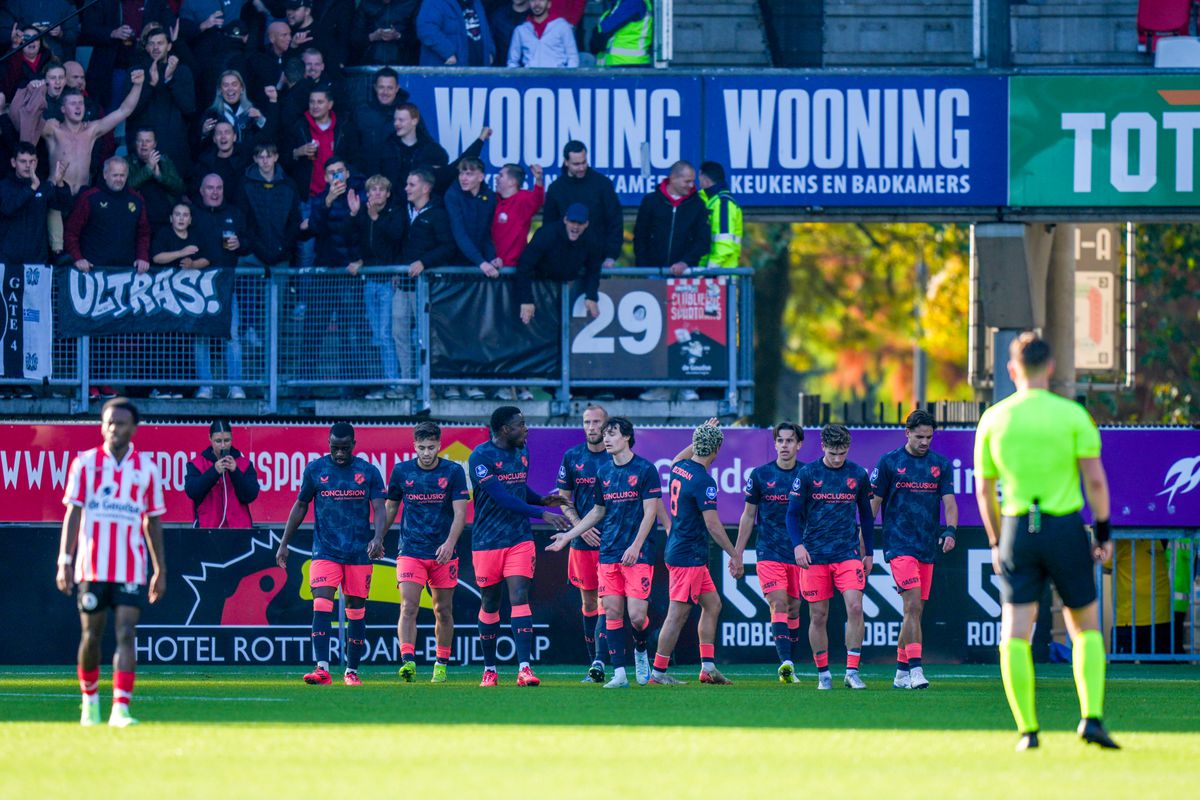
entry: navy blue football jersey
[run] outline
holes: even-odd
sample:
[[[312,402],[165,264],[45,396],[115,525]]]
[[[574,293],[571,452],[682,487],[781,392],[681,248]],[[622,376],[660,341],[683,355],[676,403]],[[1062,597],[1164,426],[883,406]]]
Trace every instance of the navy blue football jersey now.
[[[783,470],[774,460],[753,470],[747,480],[744,493],[746,502],[757,506],[757,520],[756,561],[769,561],[794,564],[794,551],[787,531],[786,518],[790,490],[802,465],[797,462],[790,470]]]
[[[674,464],[671,469],[668,486],[668,510],[673,521],[665,552],[665,561],[668,566],[684,567],[695,566],[707,566],[709,534],[702,513],[707,510],[716,510],[718,494],[716,482],[702,465],[691,459],[684,459]]]
[[[469,471],[474,487],[473,497],[475,513],[472,529],[472,550],[485,550],[511,547],[526,541],[533,541],[532,525],[524,513],[508,511],[497,504],[482,487],[488,482],[497,482],[501,488],[523,502],[528,502],[527,487],[529,457],[527,448],[508,450],[498,447],[490,439],[475,448],[468,460]]]
[[[885,536],[885,557],[888,561],[898,556],[912,556],[925,563],[934,563],[938,550],[937,541],[942,528],[940,524],[941,497],[953,494],[952,474],[949,459],[931,450],[921,457],[912,455],[904,446],[884,455],[871,475],[873,494],[881,499],[882,526]]]
[[[865,469],[847,460],[839,469],[831,469],[818,459],[802,468],[794,481],[789,500],[789,511],[794,509],[799,513],[797,534],[814,564],[830,564],[861,557],[858,531],[860,519],[864,530],[864,538],[870,538],[868,529],[872,524],[870,483]],[[791,536],[794,544],[797,536]]]
[[[328,454],[310,463],[304,471],[298,498],[302,503],[314,503],[314,540],[312,556],[313,560],[330,560],[338,563],[358,565],[370,563],[366,548],[375,535],[372,526],[372,500],[384,498],[384,485],[378,469],[365,459],[356,456],[344,467],[336,465]]]
[[[597,503],[597,496],[595,489],[597,472],[603,465],[612,463],[612,458],[606,451],[592,452],[585,443],[568,450],[564,455],[558,474],[556,485],[558,489],[572,492],[573,504],[580,517],[586,516]],[[580,536],[571,541],[570,547],[574,549],[589,550],[597,550],[597,546],[588,545]]]
[[[415,458],[395,465],[390,476],[387,498],[403,504],[400,531],[400,556],[424,559],[434,559],[438,549],[447,539],[453,520],[453,501],[470,499],[462,466],[454,462],[440,458],[431,470],[422,469]]]
[[[647,459],[635,455],[626,465],[616,465],[610,457],[608,464],[601,467],[597,477],[599,483],[597,505],[605,506],[605,516],[599,527],[601,534],[600,563],[619,563],[626,550],[634,543],[643,520],[645,500],[660,498],[662,493],[658,471]],[[654,522],[641,550],[637,563],[653,564],[653,535],[658,522]]]

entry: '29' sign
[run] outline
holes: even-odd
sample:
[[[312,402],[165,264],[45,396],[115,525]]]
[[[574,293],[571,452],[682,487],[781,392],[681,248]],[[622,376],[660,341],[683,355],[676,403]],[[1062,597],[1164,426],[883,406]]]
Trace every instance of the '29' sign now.
[[[572,308],[571,323],[571,374],[573,380],[594,380],[629,379],[631,383],[640,380],[666,378],[668,370],[668,353],[665,341],[665,310],[667,287],[664,281],[628,279],[605,280],[596,304],[596,316],[592,316],[583,297],[577,298]]]

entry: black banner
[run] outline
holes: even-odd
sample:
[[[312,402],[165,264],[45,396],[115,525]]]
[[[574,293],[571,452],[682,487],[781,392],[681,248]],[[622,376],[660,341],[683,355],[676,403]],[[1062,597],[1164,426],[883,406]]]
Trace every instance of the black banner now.
[[[535,315],[529,325],[522,324],[513,279],[507,276],[496,279],[455,277],[441,281],[435,274],[430,276],[430,330],[433,377],[503,378],[512,376],[553,379],[560,376],[561,284],[543,281],[532,281]]]
[[[163,601],[145,607],[137,636],[137,656],[142,664],[310,664],[312,604],[306,581],[312,535],[303,530],[294,538],[287,572],[274,563],[279,534],[273,530],[217,531],[171,528],[165,534],[169,586]],[[58,593],[53,581],[59,529],[50,526],[6,527],[0,534],[0,564],[22,564],[0,583],[0,602],[4,607],[36,609],[34,621],[17,636],[0,637],[0,664],[73,663],[80,630],[74,600]],[[926,658],[932,662],[994,661],[999,632],[999,598],[982,530],[959,528],[959,547],[938,559],[931,599],[926,605],[923,628]],[[531,596],[535,630],[534,655],[540,663],[585,664],[578,592],[566,579],[567,554],[540,551],[546,537],[540,532],[536,575]],[[769,609],[759,589],[752,550],[747,552],[746,577],[734,581],[725,567],[725,555],[713,547],[712,573],[723,604],[717,639],[717,659],[726,663],[774,662]],[[900,599],[879,553],[865,594],[866,634],[862,657],[872,663],[893,661],[901,617]],[[386,559],[376,562],[367,610],[368,652],[365,662],[380,665],[396,664],[400,655],[395,633],[399,610],[394,564]],[[478,591],[474,586],[468,530],[460,544],[459,583],[454,602],[455,630],[452,658],[455,665],[478,666],[482,655],[477,635]],[[661,560],[663,540],[659,531],[650,616],[653,643],[667,610],[667,574]],[[435,656],[431,602],[425,594],[418,620],[417,655],[426,664]],[[841,601],[834,597],[829,621],[830,651],[836,661],[844,651],[841,632],[845,616]],[[681,636],[675,653],[682,664],[697,663],[696,611]],[[498,648],[501,662],[514,663],[514,645],[507,626],[508,610],[505,606]],[[388,554],[396,553],[397,535],[393,530],[385,540]],[[802,637],[801,664],[809,657],[806,635]],[[802,611],[802,633],[807,630],[807,610]],[[109,633],[105,658],[111,653],[112,637]]]
[[[145,273],[138,273],[133,267],[95,267],[87,273],[74,268],[58,270],[58,333],[65,337],[138,333],[190,333],[222,338],[230,337],[234,274],[230,269],[187,269],[168,267],[153,267]]]

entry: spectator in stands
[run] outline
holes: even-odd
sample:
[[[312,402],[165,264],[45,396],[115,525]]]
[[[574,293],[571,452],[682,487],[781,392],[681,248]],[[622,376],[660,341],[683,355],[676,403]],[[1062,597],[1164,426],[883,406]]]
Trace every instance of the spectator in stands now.
[[[61,112],[62,94],[66,87],[66,71],[63,64],[51,62],[46,67],[43,78],[46,89],[46,106],[43,112],[43,119],[61,119]]]
[[[211,143],[196,160],[194,173],[197,181],[212,172],[220,176],[227,193],[230,197],[236,197],[246,170],[250,163],[250,147],[238,142],[233,126],[228,121],[219,121],[213,129]]]
[[[65,246],[77,269],[87,272],[94,266],[123,266],[133,264],[140,273],[148,270],[151,232],[143,201],[139,194],[126,187],[130,167],[123,157],[111,157],[103,165],[103,179],[100,185],[83,191],[77,197],[64,231]]]
[[[194,226],[205,243],[205,250],[215,268],[231,268],[236,266],[240,255],[250,250],[243,244],[246,240],[246,222],[241,210],[225,201],[225,186],[218,174],[207,174],[202,179],[199,192],[200,202],[194,209]],[[209,339],[194,336],[194,355],[198,380],[212,381],[211,352],[214,346],[223,346],[230,399],[244,399],[246,395],[240,384],[242,378],[241,315],[248,294],[259,297],[254,281],[245,281],[236,277],[231,307],[231,323],[230,336],[226,339]],[[195,396],[200,399],[211,399],[213,390],[211,385],[202,385]]]
[[[153,235],[152,254],[151,260],[154,265],[187,269],[200,269],[210,266],[211,262],[208,256],[207,245],[200,233],[193,229],[192,208],[184,202],[177,202],[171,210],[169,226],[162,229]]]
[[[495,63],[495,46],[481,0],[423,0],[417,19],[417,34],[421,44],[419,63],[423,66],[464,66],[477,67],[490,66]]]
[[[515,29],[507,56],[507,67],[562,68],[574,68],[580,66],[574,31],[569,22],[559,16],[551,17],[551,0],[531,0],[529,18]]]
[[[648,66],[651,62],[651,53],[653,45],[653,0],[609,0],[608,6],[601,16],[591,38],[590,51],[598,56],[598,65],[610,67]]]
[[[489,14],[489,22],[496,48],[496,52],[507,58],[516,28],[524,23],[530,14],[530,0],[511,0],[511,2],[504,2],[496,6]]]
[[[706,208],[695,190],[695,170],[687,161],[677,161],[671,168],[668,178],[662,181],[658,189],[644,196],[639,207],[634,230],[634,244],[636,264],[643,267],[667,268],[672,275],[682,275],[687,268],[698,265],[710,249],[710,235]]]
[[[729,191],[723,166],[713,160],[701,163],[699,179],[700,196],[708,211],[711,240],[711,251],[701,259],[700,266],[737,268],[740,261],[743,226],[742,210]]]
[[[325,191],[311,201],[311,226],[316,240],[316,263],[322,267],[343,268],[348,276],[300,282],[300,302],[305,303],[307,311],[304,317],[304,341],[316,343],[320,341],[331,315],[336,315],[340,369],[337,375],[350,380],[363,377],[355,368],[362,362],[358,349],[363,338],[366,313],[363,301],[362,279],[358,274],[361,263],[355,225],[350,209],[349,194],[362,192],[363,183],[354,176],[346,162],[335,155],[324,166]],[[340,397],[347,398],[354,395],[347,384],[340,386]]]
[[[395,112],[398,105],[408,102],[409,93],[399,88],[399,75],[392,67],[383,67],[375,72],[373,79],[373,92],[367,102],[359,105],[354,110],[355,126],[359,134],[358,151],[360,155],[359,166],[364,174],[373,175],[381,172],[382,156],[385,141],[395,133]]]
[[[361,64],[392,64],[413,65],[417,63],[418,45],[415,29],[415,19],[420,0],[363,0],[355,15],[352,37],[354,48],[358,55],[354,62]]]
[[[405,186],[407,205],[408,229],[402,245],[399,263],[408,265],[408,277],[415,278],[425,270],[449,264],[454,257],[455,247],[448,214],[442,204],[433,194],[436,179],[431,171],[423,167],[417,167],[408,174]],[[398,289],[393,299],[392,332],[401,375],[406,380],[414,377],[415,351],[413,337],[416,314],[415,292],[397,280]]]
[[[200,97],[207,97],[217,89],[220,75],[224,70],[237,69],[248,78],[245,48],[246,41],[249,37],[249,28],[240,20],[245,0],[185,0],[179,10],[181,38],[185,40],[194,56],[197,70],[196,85]],[[251,95],[255,95],[252,84]]]
[[[302,217],[299,193],[278,164],[279,157],[276,145],[268,143],[261,143],[255,146],[253,153],[254,165],[247,169],[239,197],[239,206],[246,221],[246,244],[250,252],[240,258],[239,265],[269,268],[288,266],[296,241],[299,236]]]
[[[365,203],[354,191],[346,196],[355,227],[354,235],[358,243],[360,261],[365,266],[391,266],[399,263],[400,251],[407,223],[407,213],[391,204],[391,184],[387,178],[377,174],[367,179]],[[364,300],[371,344],[377,349],[383,378],[387,383],[387,388],[373,391],[365,396],[370,400],[411,398],[409,387],[399,385],[400,375],[392,329],[392,315],[396,290],[411,291],[411,281],[394,281],[393,275],[372,273],[364,276]],[[394,282],[404,284],[404,288],[393,287]]]
[[[268,45],[265,52],[257,52],[250,56],[247,77],[250,83],[250,96],[256,104],[266,103],[265,87],[274,87],[278,93],[283,87],[283,74],[286,61],[290,54],[291,30],[285,21],[277,20],[267,25],[267,35]]]
[[[516,164],[507,164],[501,168],[496,181],[497,204],[492,224],[492,237],[498,257],[504,266],[516,266],[523,250],[527,245],[533,217],[541,207],[545,198],[544,179],[541,166],[535,163],[530,168],[534,178],[533,190],[524,189],[525,170]]]
[[[393,134],[384,140],[380,163],[380,171],[396,186],[406,185],[408,175],[416,168],[426,169],[436,176],[449,160],[446,150],[436,142],[421,123],[421,116],[418,107],[410,103],[402,103],[396,107],[393,113]]]
[[[130,188],[137,191],[144,200],[146,212],[154,234],[172,224],[173,208],[185,192],[185,185],[173,161],[158,149],[157,138],[153,130],[141,129],[136,132],[134,140],[135,152],[129,163],[128,183]]]
[[[258,497],[260,489],[256,467],[233,445],[232,428],[227,420],[216,420],[209,427],[210,446],[187,464],[184,491],[194,504],[194,527],[202,529],[250,529],[253,525],[250,506]]]
[[[341,158],[351,161],[357,136],[348,115],[339,118],[335,112],[332,92],[326,85],[312,90],[309,96],[308,111],[285,132],[284,162],[295,184],[306,197],[311,198],[324,194],[326,189],[325,164],[336,154]]]
[[[158,24],[147,25],[141,39],[145,55],[143,66],[146,77],[138,103],[127,123],[127,128],[153,130],[160,141],[162,151],[183,175],[190,170],[191,153],[188,143],[186,118],[190,118],[196,110],[196,97],[192,72],[172,51],[172,45],[165,30]]]
[[[576,202],[588,207],[591,232],[600,239],[604,250],[603,268],[612,268],[620,256],[624,241],[623,214],[612,180],[589,167],[587,149],[582,142],[571,140],[564,146],[562,171],[560,177],[547,190],[543,216],[544,223],[556,222],[565,216],[567,208]]]
[[[265,113],[254,105],[246,94],[244,81],[240,73],[235,70],[228,70],[221,74],[217,93],[211,106],[206,110],[201,130],[202,137],[210,136],[217,122],[224,120],[233,126],[239,143],[252,144],[260,140],[269,142],[273,137],[273,127],[268,127],[271,121]],[[268,101],[271,97],[271,93],[267,91]]]
[[[574,294],[583,294],[590,317],[598,316],[598,289],[603,258],[603,248],[598,238],[589,232],[589,211],[581,202],[570,205],[560,223],[548,222],[535,233],[529,245],[522,254],[517,267],[516,290],[522,322],[528,325],[536,314],[531,284],[532,280],[549,280],[561,282],[577,281]]]
[[[221,175],[214,173],[208,173],[202,177],[198,192],[199,202],[194,208],[194,225],[207,242],[205,247],[213,266],[229,268],[236,267],[240,256],[249,252],[246,221],[241,209],[237,206],[227,202],[225,185]]]
[[[67,61],[63,66],[67,88],[78,90],[84,96],[84,112],[83,121],[88,122],[99,120],[106,116],[107,112],[95,99],[89,96],[87,91],[85,71],[82,65],[75,61]],[[116,153],[116,142],[113,134],[110,130],[97,140],[93,149],[88,175],[100,174],[103,161]],[[63,122],[63,114],[60,100],[56,107],[48,105],[44,118],[48,121],[53,118]],[[49,73],[46,86],[50,86]]]
[[[8,59],[4,66],[3,80],[0,84],[0,88],[7,97],[13,97],[18,89],[23,88],[32,80],[39,79],[52,58],[48,50],[43,49],[41,39],[35,39],[39,31],[29,26],[22,29],[15,26],[11,32],[11,41],[13,49],[20,48],[20,53]]]
[[[286,0],[286,18],[292,32],[291,49],[298,51],[314,47],[327,57],[329,63],[339,74],[348,61],[348,49],[350,42],[350,32],[354,14],[354,3],[350,0]]]
[[[87,68],[87,83],[92,94],[103,107],[112,108],[114,101],[124,93],[128,84],[128,72],[138,57],[137,39],[146,25],[154,21],[168,31],[174,31],[177,19],[170,0],[146,0],[140,3],[123,0],[101,0],[97,4],[85,9],[81,16],[82,31],[79,44],[92,46],[92,51]]]
[[[47,221],[47,212],[52,208],[64,213],[70,210],[72,199],[69,187],[65,183],[66,166],[62,161],[58,164],[50,181],[42,181],[37,174],[38,160],[36,147],[28,142],[18,142],[15,146],[15,154],[11,161],[13,172],[0,181],[0,264],[47,264],[50,254]]]
[[[456,262],[462,265],[476,265],[486,276],[494,278],[499,276],[499,269],[504,263],[497,257],[494,243],[491,236],[491,227],[497,204],[495,193],[485,186],[484,164],[479,159],[462,159],[458,169],[458,184],[447,192],[445,203],[457,249]]]
[[[80,36],[80,18],[75,16],[52,28],[52,24],[62,21],[75,11],[75,4],[67,0],[8,0],[5,4],[7,14],[20,25],[42,31],[49,29],[49,35],[43,38],[43,47],[48,49],[55,59],[61,62],[74,58],[76,45]],[[6,19],[0,16],[6,30],[11,25]]]

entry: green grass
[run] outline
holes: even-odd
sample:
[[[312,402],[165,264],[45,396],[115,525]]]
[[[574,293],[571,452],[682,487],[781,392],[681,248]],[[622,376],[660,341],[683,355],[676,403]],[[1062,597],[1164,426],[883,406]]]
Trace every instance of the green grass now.
[[[1114,665],[1108,686],[1108,723],[1123,752],[1085,748],[1072,733],[1079,714],[1068,667],[1038,667],[1042,750],[1016,755],[1012,723],[994,667],[930,666],[931,689],[922,693],[891,690],[889,668],[864,669],[869,691],[817,693],[811,672],[799,686],[782,686],[765,667],[729,668],[734,687],[699,686],[690,668],[676,670],[690,685],[610,691],[576,682],[580,673],[543,669],[540,689],[516,689],[514,669],[503,669],[500,689],[478,689],[478,671],[451,667],[450,683],[432,687],[424,665],[415,684],[400,684],[392,668],[366,667],[363,687],[308,687],[299,682],[300,669],[141,669],[133,709],[144,724],[130,730],[80,729],[76,681],[71,668],[0,668],[0,798],[118,797],[123,798],[412,798],[599,798],[752,800],[878,798],[1187,798],[1200,786],[1200,668]],[[106,665],[101,691],[106,715],[111,675]]]

